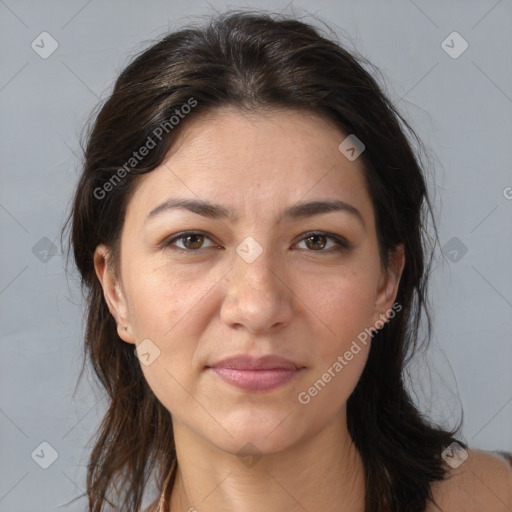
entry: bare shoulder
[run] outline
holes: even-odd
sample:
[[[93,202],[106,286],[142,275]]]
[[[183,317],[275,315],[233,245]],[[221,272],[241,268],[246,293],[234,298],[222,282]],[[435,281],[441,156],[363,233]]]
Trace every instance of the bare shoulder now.
[[[476,449],[467,449],[468,458],[457,467],[450,468],[445,479],[432,484],[432,491],[434,499],[438,507],[430,502],[426,512],[510,512],[512,508],[512,465],[506,458],[496,454]]]

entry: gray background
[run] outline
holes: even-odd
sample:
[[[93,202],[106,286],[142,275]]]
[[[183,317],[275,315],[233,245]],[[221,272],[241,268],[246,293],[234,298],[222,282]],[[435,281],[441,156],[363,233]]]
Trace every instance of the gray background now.
[[[0,217],[2,244],[0,259],[1,356],[0,361],[0,511],[54,511],[83,491],[89,444],[105,409],[105,402],[89,375],[73,395],[81,360],[82,304],[75,273],[65,276],[65,261],[58,238],[79,170],[79,134],[93,106],[108,94],[115,78],[133,54],[169,28],[173,30],[198,15],[231,7],[283,9],[292,5],[284,1],[229,4],[216,0],[210,2],[73,0],[69,2],[0,0],[0,45],[1,164]],[[431,299],[434,305],[434,336],[431,350],[412,366],[412,385],[425,409],[450,426],[456,423],[464,409],[463,439],[472,446],[490,450],[512,450],[512,272],[511,214],[512,210],[512,51],[512,1],[350,1],[316,0],[313,7],[306,1],[293,3],[298,15],[310,12],[330,23],[337,33],[383,71],[388,93],[431,150],[436,169],[431,178],[445,258],[435,263]],[[56,51],[44,60],[30,45],[45,30],[59,43]],[[470,44],[458,58],[452,58],[440,44],[455,30]],[[47,470],[40,467],[52,454],[45,441],[59,454]],[[59,510],[86,510],[85,499]],[[460,41],[448,42],[454,52],[461,48]]]

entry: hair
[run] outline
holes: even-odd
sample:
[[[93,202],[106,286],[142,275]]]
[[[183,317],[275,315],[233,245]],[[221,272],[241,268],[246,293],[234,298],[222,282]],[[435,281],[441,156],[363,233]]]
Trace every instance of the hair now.
[[[299,109],[332,121],[346,134],[353,134],[364,143],[363,162],[366,182],[373,202],[381,263],[388,270],[390,253],[399,243],[404,245],[406,261],[395,300],[403,307],[395,317],[375,333],[365,368],[347,403],[348,430],[365,466],[365,512],[402,512],[424,511],[428,501],[433,501],[431,483],[448,477],[441,455],[444,448],[454,442],[456,433],[435,425],[421,413],[411,398],[405,383],[406,364],[419,348],[428,345],[431,335],[431,317],[428,304],[427,283],[434,250],[425,226],[430,216],[438,238],[420,156],[415,154],[413,142],[423,147],[418,136],[388,99],[377,82],[365,68],[369,63],[354,51],[350,52],[334,38],[295,17],[250,11],[231,11],[214,15],[202,26],[189,26],[165,35],[135,57],[117,78],[112,92],[88,126],[82,171],[63,232],[69,227],[69,246],[78,269],[87,304],[83,373],[87,358],[111,401],[96,435],[87,470],[87,492],[90,512],[100,512],[114,487],[123,511],[140,509],[149,471],[157,467],[160,490],[165,476],[171,474],[169,490],[173,483],[177,465],[171,415],[149,388],[132,345],[121,341],[94,270],[93,253],[100,243],[111,248],[113,269],[119,258],[119,244],[127,205],[141,175],[154,169],[164,161],[176,136],[192,117],[223,107],[233,107],[249,113],[269,109]],[[159,127],[164,135],[141,161],[132,159],[134,151],[156,138]],[[168,120],[193,98],[197,104],[170,129]],[[426,336],[421,340],[422,320],[427,320]]]

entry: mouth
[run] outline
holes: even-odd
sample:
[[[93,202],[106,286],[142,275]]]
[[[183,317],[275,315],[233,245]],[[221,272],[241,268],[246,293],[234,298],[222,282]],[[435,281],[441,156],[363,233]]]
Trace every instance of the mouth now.
[[[206,367],[207,370],[212,372],[219,377],[225,382],[242,390],[253,392],[263,392],[273,390],[286,384],[298,375],[304,368],[303,366],[281,357],[270,355],[258,358],[246,355],[242,355],[225,359]]]
[[[232,368],[216,368],[210,367],[208,368],[221,378],[225,382],[244,390],[255,392],[268,391],[284,385],[296,376],[302,369],[285,369],[279,368],[267,370],[234,369]]]

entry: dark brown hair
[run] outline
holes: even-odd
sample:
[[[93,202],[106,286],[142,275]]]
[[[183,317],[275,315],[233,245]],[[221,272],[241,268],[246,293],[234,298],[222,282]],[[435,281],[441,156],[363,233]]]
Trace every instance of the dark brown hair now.
[[[414,150],[414,142],[423,147],[416,134],[387,98],[366,67],[376,69],[354,51],[349,52],[338,40],[293,17],[266,13],[233,11],[213,16],[204,26],[193,26],[168,34],[141,53],[122,71],[109,98],[101,106],[88,131],[82,171],[66,226],[70,225],[69,239],[87,298],[87,319],[82,374],[87,358],[110,400],[90,457],[87,476],[87,491],[90,512],[101,512],[105,500],[121,500],[121,511],[139,511],[150,471],[157,467],[159,486],[176,460],[170,413],[153,394],[144,377],[132,345],[120,340],[94,270],[93,255],[98,244],[107,244],[113,251],[115,261],[127,204],[137,184],[137,174],[152,171],[164,161],[176,135],[194,116],[226,105],[249,111],[270,108],[306,110],[331,120],[346,134],[355,134],[366,146],[361,156],[374,207],[381,260],[387,268],[390,251],[399,243],[404,243],[406,261],[396,300],[402,307],[398,315],[375,334],[365,369],[347,404],[348,430],[363,460],[366,478],[366,512],[420,512],[432,498],[430,483],[446,478],[441,451],[455,440],[454,433],[435,425],[424,417],[413,402],[403,380],[407,361],[430,340],[431,322],[427,298],[427,280],[435,245],[425,231],[430,216],[438,239],[420,157]],[[134,152],[168,122],[163,138],[141,161],[130,160]],[[192,98],[197,102],[188,115],[171,129],[168,120]],[[420,339],[422,320],[426,320],[426,335]]]

